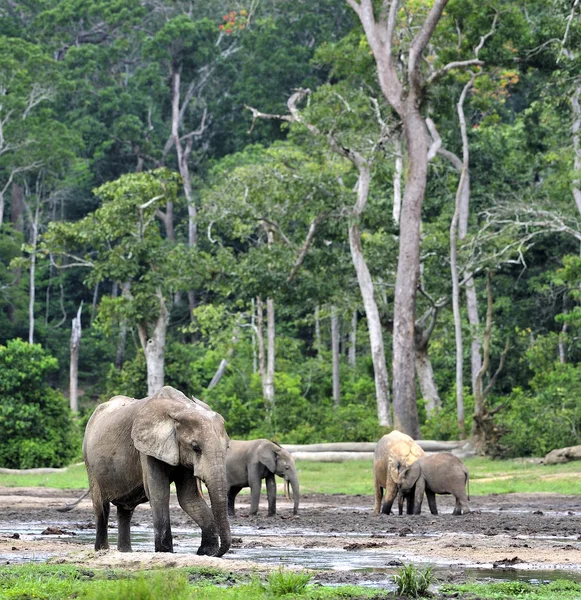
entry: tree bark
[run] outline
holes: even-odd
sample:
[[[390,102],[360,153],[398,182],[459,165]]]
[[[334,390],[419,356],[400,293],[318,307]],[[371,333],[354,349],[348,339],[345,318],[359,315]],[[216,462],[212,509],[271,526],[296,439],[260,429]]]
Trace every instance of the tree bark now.
[[[145,354],[147,369],[147,374],[148,396],[152,395],[158,391],[164,384],[164,373],[165,353],[166,335],[169,322],[169,313],[164,299],[160,289],[157,292],[159,307],[159,315],[154,325],[152,334],[148,338],[148,325],[144,323],[139,324],[138,328],[140,340]]]
[[[392,215],[395,223],[399,225],[400,219],[402,198],[401,197],[401,184],[403,169],[403,157],[401,140],[399,136],[397,136],[394,141],[395,149],[395,167],[393,179],[393,189],[394,193],[393,200],[393,210]]]
[[[274,377],[275,369],[275,319],[274,300],[268,297],[266,302],[267,324],[267,353],[266,370],[264,384],[264,392],[265,398],[272,411],[274,407],[275,397]]]
[[[30,259],[29,282],[29,307],[28,311],[29,315],[29,334],[28,338],[29,344],[34,344],[34,331],[35,327],[34,308],[36,288],[35,285],[36,258],[36,252],[38,241],[38,234],[39,222],[40,206],[38,203],[35,209],[33,218],[31,220],[31,244],[32,250]]]
[[[332,377],[333,381],[332,385],[333,395],[333,399],[335,406],[339,406],[340,402],[340,385],[339,362],[339,319],[335,305],[331,306],[331,323],[332,357],[332,371],[333,375]]]
[[[356,363],[357,339],[357,335],[358,317],[357,312],[355,309],[352,314],[351,327],[349,338],[349,348],[348,361],[350,366],[354,367]]]
[[[581,121],[581,107],[580,103],[581,89],[581,84],[578,83],[571,98],[571,103],[573,112],[572,135],[574,154],[574,167],[573,194],[576,205],[579,212],[581,215],[581,186],[579,177],[581,172],[581,145],[580,141]]]
[[[361,237],[358,225],[358,221],[367,201],[370,181],[370,171],[368,167],[360,164],[357,191],[357,199],[349,229],[349,240],[352,258],[359,284],[368,324],[372,359],[374,370],[377,410],[379,424],[384,427],[391,427],[391,421],[389,407],[389,382],[385,359],[385,355],[379,311],[375,300],[372,279],[364,257],[361,242]]]
[[[263,397],[264,395],[264,385],[266,368],[265,361],[264,327],[264,313],[263,302],[260,296],[257,299],[256,309],[257,311],[257,328],[256,330],[257,334],[258,356],[258,370],[263,387]]]
[[[430,358],[428,352],[428,347],[427,346],[416,349],[415,360],[415,366],[419,384],[423,399],[426,400],[426,412],[428,416],[432,415],[434,410],[441,407],[441,400],[439,396],[438,390],[435,384],[434,374]]]
[[[70,364],[70,378],[69,399],[71,412],[78,413],[78,364],[81,334],[81,321],[82,301],[81,303],[76,316],[72,321],[70,348],[71,355]]]

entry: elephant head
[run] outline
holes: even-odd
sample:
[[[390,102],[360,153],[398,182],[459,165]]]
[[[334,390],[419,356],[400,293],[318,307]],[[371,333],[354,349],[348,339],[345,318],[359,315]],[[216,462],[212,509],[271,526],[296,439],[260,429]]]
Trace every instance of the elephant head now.
[[[192,470],[192,475],[205,483],[210,497],[212,512],[220,539],[220,545],[217,555],[222,556],[231,546],[231,533],[227,513],[227,490],[225,460],[229,439],[224,427],[224,420],[221,415],[211,410],[204,403],[189,399],[172,388],[163,388],[165,394],[155,395],[145,403],[136,416],[132,426],[131,435],[136,449],[143,454],[153,457],[171,466],[181,465]],[[168,397],[168,389],[175,392]]]
[[[284,479],[284,484],[285,496],[289,499],[293,500],[293,514],[298,514],[300,495],[298,476],[294,459],[291,454],[273,441],[271,445],[261,447],[259,455],[259,460],[268,470]],[[289,491],[289,485],[292,490],[292,495]]]
[[[399,486],[401,491],[406,492],[412,489],[417,482],[421,474],[421,467],[418,462],[414,462],[411,466],[400,465],[398,472],[398,478]]]

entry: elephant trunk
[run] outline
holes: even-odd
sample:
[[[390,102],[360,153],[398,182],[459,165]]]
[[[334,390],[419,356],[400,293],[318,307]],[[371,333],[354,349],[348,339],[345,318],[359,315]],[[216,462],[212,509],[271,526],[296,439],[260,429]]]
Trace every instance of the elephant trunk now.
[[[217,526],[220,540],[220,546],[216,556],[220,557],[226,553],[230,548],[232,539],[230,526],[228,518],[227,505],[227,488],[225,472],[224,476],[218,483],[206,484],[210,498],[211,506],[215,522]]]
[[[293,510],[293,514],[298,514],[299,503],[300,499],[300,492],[299,488],[298,477],[296,473],[292,473],[289,477],[287,481],[285,482],[287,490],[288,491],[289,482],[292,489],[291,499],[292,498],[294,503]]]

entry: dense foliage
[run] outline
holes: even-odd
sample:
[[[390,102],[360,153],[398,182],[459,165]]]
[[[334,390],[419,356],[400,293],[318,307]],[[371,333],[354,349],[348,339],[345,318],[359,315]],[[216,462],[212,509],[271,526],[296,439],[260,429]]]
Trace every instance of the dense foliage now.
[[[207,401],[224,415],[231,437],[269,436],[285,442],[376,440],[386,430],[378,425],[374,375],[366,313],[352,259],[350,227],[356,221],[380,314],[387,365],[392,361],[393,298],[400,225],[393,217],[401,125],[381,94],[370,46],[354,12],[344,0],[319,0],[307,3],[141,0],[52,0],[25,2],[15,0],[0,10],[0,339],[0,466],[61,466],[78,451],[78,438],[60,390],[68,390],[70,322],[83,303],[78,382],[82,417],[114,393],[143,397],[149,392],[147,342],[163,334],[165,382]],[[445,150],[461,158],[463,147],[457,103],[472,74],[475,82],[464,100],[470,179],[470,211],[465,235],[457,240],[461,276],[474,275],[480,325],[469,325],[464,287],[461,291],[464,391],[468,429],[474,405],[470,341],[484,339],[488,273],[493,273],[489,364],[483,376],[487,408],[502,436],[494,451],[509,456],[540,455],[555,447],[581,443],[581,405],[576,394],[581,381],[579,224],[581,152],[577,128],[581,84],[578,55],[581,27],[578,6],[547,0],[490,4],[451,0],[426,51],[422,69],[434,75],[421,106],[434,123]],[[432,411],[418,382],[419,411],[423,437],[457,438],[454,320],[451,301],[450,228],[460,173],[442,152],[431,160],[422,217],[421,286],[416,313],[418,330],[435,317],[426,352],[442,407]],[[258,310],[270,300],[275,310],[274,400],[269,396],[260,343],[267,345],[267,315],[260,323]],[[368,205],[360,215],[353,212],[358,174],[345,149],[356,152],[372,165]],[[420,0],[401,9],[400,51],[431,4]],[[338,318],[340,399],[333,399],[332,314]],[[291,118],[286,101],[300,88],[299,118]],[[447,69],[446,64],[472,59],[479,43],[478,65]],[[224,360],[227,364],[219,383],[210,385]]]
[[[48,380],[58,369],[58,361],[49,355],[38,345],[29,345],[18,339],[8,341],[7,346],[0,346],[0,458],[0,464],[8,468],[55,467],[66,466],[71,460],[79,455],[79,439],[78,430],[63,394],[49,385]]]

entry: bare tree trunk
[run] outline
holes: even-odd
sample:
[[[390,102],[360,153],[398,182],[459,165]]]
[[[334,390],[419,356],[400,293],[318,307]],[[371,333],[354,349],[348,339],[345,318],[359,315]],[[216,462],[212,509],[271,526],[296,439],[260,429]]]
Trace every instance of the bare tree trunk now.
[[[579,175],[581,172],[581,145],[580,141],[581,121],[581,108],[580,104],[581,88],[581,84],[578,83],[571,98],[571,103],[573,111],[572,134],[574,153],[574,166],[573,193],[574,199],[579,213],[581,213],[581,185]]]
[[[159,315],[153,329],[152,335],[148,337],[148,329],[146,324],[141,323],[138,328],[140,340],[145,354],[147,369],[148,396],[156,393],[164,384],[164,373],[165,353],[166,335],[169,322],[169,314],[161,290],[157,290],[159,306]]]
[[[71,354],[70,365],[70,384],[69,399],[71,412],[78,413],[78,364],[81,334],[81,321],[82,301],[76,315],[72,322],[70,349]]]
[[[272,408],[274,407],[275,395],[274,381],[275,365],[275,319],[274,300],[268,297],[266,302],[267,324],[267,354],[266,369],[264,385],[264,392],[265,398]]]
[[[397,136],[394,141],[395,149],[395,169],[393,179],[394,200],[393,201],[393,219],[396,224],[399,224],[400,218],[402,197],[401,199],[401,184],[403,169],[403,157],[401,140],[399,136]]]
[[[566,335],[568,328],[568,323],[564,320],[558,340],[559,360],[560,364],[566,364],[565,343]]]
[[[332,365],[333,381],[332,385],[333,395],[333,399],[335,406],[339,406],[340,402],[340,385],[339,362],[339,320],[336,307],[333,305],[331,308],[331,324],[332,358]]]
[[[375,300],[372,279],[363,254],[361,239],[358,222],[367,201],[370,181],[370,169],[364,165],[359,165],[359,177],[357,189],[357,199],[349,229],[349,240],[352,258],[358,280],[367,319],[369,332],[372,358],[374,369],[378,420],[380,425],[386,427],[391,426],[391,421],[389,407],[389,382],[385,359],[385,355],[379,311]]]
[[[421,211],[427,178],[427,153],[428,149],[427,132],[415,101],[408,98],[406,102],[407,109],[404,115],[404,127],[409,163],[401,212],[398,265],[395,286],[393,340],[393,403],[396,428],[416,439],[420,438],[419,418],[417,409],[415,379],[415,349],[414,338],[416,294],[419,276]]]
[[[315,308],[315,347],[317,351],[319,359],[321,356],[321,343],[322,345],[321,333],[320,318],[319,311],[320,313],[319,304]]]
[[[209,390],[216,386],[220,381],[224,374],[228,365],[228,362],[232,356],[234,352],[235,347],[238,342],[240,327],[239,320],[235,326],[233,332],[231,343],[227,350],[225,358],[221,360],[220,364],[209,385],[207,389]]]
[[[257,329],[258,361],[258,370],[263,387],[263,396],[265,396],[264,391],[265,371],[266,373],[265,355],[264,332],[264,311],[262,297],[257,297]]]
[[[352,314],[349,349],[348,360],[350,366],[354,367],[356,363],[357,337],[357,333],[358,317],[357,312],[355,309]]]
[[[437,387],[435,384],[434,374],[428,351],[428,345],[416,349],[415,362],[415,366],[419,384],[423,399],[426,401],[426,412],[428,416],[432,415],[434,410],[441,407],[441,401]]]
[[[36,290],[35,283],[36,257],[36,252],[38,241],[38,234],[39,222],[40,206],[38,203],[35,209],[34,216],[31,220],[31,246],[32,250],[30,259],[29,282],[29,340],[28,338],[29,344],[34,344],[34,325],[35,327],[34,312],[35,294]]]
[[[256,319],[256,313],[255,302],[254,297],[251,301],[251,326],[252,344],[253,366],[253,373],[257,373],[258,368],[257,357],[257,342]]]

